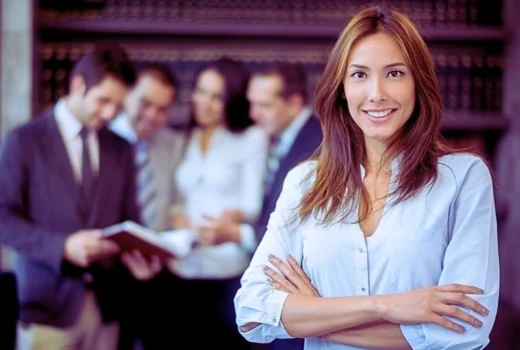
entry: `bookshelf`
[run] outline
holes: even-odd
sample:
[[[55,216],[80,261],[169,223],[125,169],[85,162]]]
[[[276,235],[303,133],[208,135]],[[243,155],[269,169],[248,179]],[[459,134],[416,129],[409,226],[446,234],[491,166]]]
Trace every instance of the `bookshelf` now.
[[[500,114],[484,114],[480,115],[476,114],[454,115],[448,113],[445,118],[442,126],[444,130],[461,131],[474,131],[478,132],[489,131],[502,131],[507,129],[510,125],[510,119]]]
[[[332,40],[336,38],[344,26],[340,24],[323,24],[301,25],[274,23],[268,25],[255,23],[250,23],[245,26],[241,23],[201,22],[173,22],[145,20],[131,20],[127,21],[117,20],[109,22],[105,20],[71,19],[40,19],[39,24],[40,31],[48,35],[60,36],[64,34],[83,35],[89,35],[96,33],[115,35],[123,35],[142,36],[157,35],[176,36],[183,35],[209,37],[228,36],[240,37],[283,38],[321,39]],[[462,27],[454,28],[434,28],[423,28],[421,32],[424,38],[428,41],[505,41],[509,34],[504,28],[466,28]]]
[[[34,92],[35,105],[41,110],[65,93],[69,69],[80,54],[91,49],[93,43],[99,41],[114,41],[126,48],[136,65],[153,61],[167,64],[179,77],[179,88],[177,102],[171,113],[171,124],[184,124],[188,113],[189,91],[194,74],[203,63],[225,55],[244,61],[250,70],[277,60],[300,61],[308,72],[310,97],[321,73],[332,45],[345,24],[353,14],[366,5],[366,1],[300,0],[285,1],[281,0],[258,1],[254,0],[209,0],[199,1],[177,0],[74,0],[67,2],[52,0],[36,0],[39,5],[36,17],[37,44],[39,53],[34,59],[39,63],[39,81]],[[469,138],[479,145],[477,150],[492,157],[499,135],[509,127],[511,119],[502,112],[502,85],[504,49],[511,35],[502,23],[502,0],[387,0],[391,5],[404,11],[416,22],[431,51],[437,70],[447,114],[443,124],[443,133],[466,146]]]

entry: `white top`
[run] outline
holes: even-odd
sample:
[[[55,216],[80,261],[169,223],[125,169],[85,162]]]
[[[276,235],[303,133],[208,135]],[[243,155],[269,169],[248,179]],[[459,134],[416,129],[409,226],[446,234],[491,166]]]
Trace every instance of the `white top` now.
[[[437,181],[406,201],[393,205],[387,204],[378,227],[373,235],[366,239],[354,216],[347,221],[325,226],[319,225],[314,217],[304,222],[286,223],[313,180],[304,181],[305,177],[315,166],[315,162],[307,162],[293,169],[287,177],[275,210],[270,219],[266,233],[242,279],[242,286],[235,298],[238,326],[257,321],[261,325],[243,334],[249,341],[265,343],[277,338],[290,338],[279,319],[288,294],[270,286],[262,269],[265,264],[275,268],[268,260],[269,253],[282,258],[290,254],[299,262],[323,298],[400,293],[428,286],[458,283],[476,286],[484,290],[484,295],[470,295],[491,311],[488,317],[471,314],[484,322],[481,329],[466,325],[466,334],[459,334],[432,324],[402,325],[401,330],[413,349],[465,349],[482,349],[487,343],[497,310],[499,286],[499,273],[496,220],[492,181],[488,168],[480,158],[466,154],[443,156],[439,161],[439,177]],[[352,347],[316,338],[307,338],[304,349],[357,349]],[[392,163],[392,182],[390,190],[394,189],[399,160]]]
[[[267,136],[260,128],[253,126],[240,134],[233,133],[223,128],[216,130],[206,153],[202,154],[200,146],[201,131],[196,128],[189,142],[185,157],[181,163],[175,177],[175,181],[183,200],[183,210],[193,225],[198,225],[204,222],[203,215],[214,217],[220,216],[224,210],[240,210],[247,222],[255,222],[260,213],[263,196],[263,180],[266,167],[267,147]],[[251,237],[242,236],[242,244],[226,243],[215,246],[198,246],[187,258],[173,262],[173,270],[185,278],[229,278],[239,276],[247,266],[249,259],[247,252],[251,245],[255,245],[254,232]]]
[[[67,107],[65,99],[60,99],[56,104],[54,108],[54,116],[60,133],[63,139],[72,168],[74,176],[77,182],[81,182],[82,166],[82,159],[83,143],[81,139],[80,132],[83,126],[79,120],[71,113]],[[87,136],[87,142],[89,146],[89,152],[92,168],[95,174],[99,174],[99,142],[97,134],[91,130]]]

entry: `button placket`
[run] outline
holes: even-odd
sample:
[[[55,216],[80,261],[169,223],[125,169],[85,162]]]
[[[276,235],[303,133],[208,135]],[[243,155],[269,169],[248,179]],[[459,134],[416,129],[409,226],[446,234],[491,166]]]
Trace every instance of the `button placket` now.
[[[359,294],[364,295],[368,295],[369,276],[368,275],[368,260],[366,252],[367,251],[366,247],[366,243],[364,237],[362,238],[358,244],[358,247],[354,248],[355,252],[355,258],[357,271],[356,276],[357,274],[357,287]]]

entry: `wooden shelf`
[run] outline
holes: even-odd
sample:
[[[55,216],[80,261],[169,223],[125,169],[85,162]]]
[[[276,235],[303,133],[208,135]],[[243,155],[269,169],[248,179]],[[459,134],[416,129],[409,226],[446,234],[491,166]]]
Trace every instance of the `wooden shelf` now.
[[[509,118],[499,114],[488,114],[462,115],[447,112],[443,122],[443,130],[450,131],[487,131],[492,130],[497,131],[506,130],[510,124]]]
[[[341,24],[302,24],[280,23],[226,23],[214,22],[180,21],[176,22],[164,20],[132,20],[72,19],[57,19],[45,18],[39,20],[39,27],[41,31],[63,31],[81,33],[103,33],[115,35],[163,35],[174,36],[178,35],[199,36],[266,37],[305,38],[335,39],[343,28]],[[437,41],[473,41],[506,40],[508,33],[504,28],[488,28],[484,27],[466,28],[453,27],[455,28],[424,28],[422,32],[426,40]]]

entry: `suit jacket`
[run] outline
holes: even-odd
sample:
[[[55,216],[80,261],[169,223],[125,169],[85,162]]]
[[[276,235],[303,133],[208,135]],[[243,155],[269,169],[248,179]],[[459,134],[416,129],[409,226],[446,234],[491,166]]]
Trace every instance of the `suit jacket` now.
[[[266,229],[270,214],[274,211],[276,203],[281,192],[284,180],[288,172],[297,165],[310,157],[318,148],[322,140],[322,133],[321,126],[318,120],[315,116],[311,116],[303,126],[294,141],[286,156],[280,162],[279,167],[274,177],[273,183],[269,192],[265,194],[261,214],[257,223],[255,230],[258,240],[261,240]]]
[[[85,287],[83,277],[87,270],[94,276],[93,287],[105,320],[113,320],[117,315],[117,311],[113,306],[113,298],[117,292],[113,287],[118,285],[117,278],[123,270],[102,268],[99,264],[94,264],[87,269],[80,268],[63,260],[64,243],[68,235],[80,229],[101,228],[127,220],[139,220],[134,196],[133,155],[128,143],[107,129],[100,130],[98,134],[100,150],[100,169],[93,208],[85,216],[80,199],[79,186],[75,179],[65,146],[54,117],[53,110],[48,111],[25,125],[12,130],[6,137],[0,149],[0,241],[18,251],[13,265],[17,276],[20,307],[20,318],[23,322],[44,324],[61,327],[69,326],[74,322],[82,304]]]

